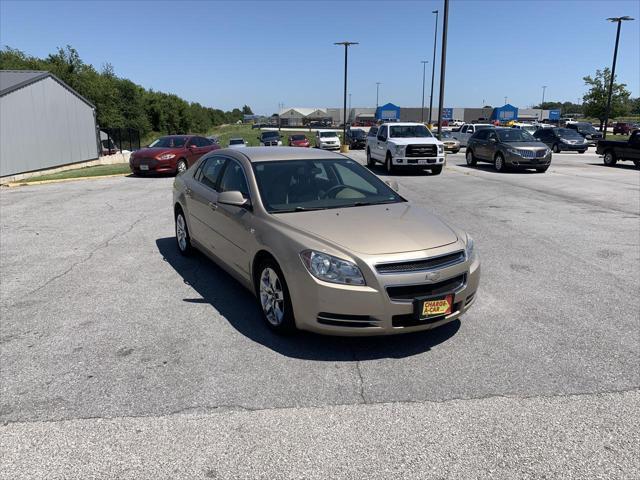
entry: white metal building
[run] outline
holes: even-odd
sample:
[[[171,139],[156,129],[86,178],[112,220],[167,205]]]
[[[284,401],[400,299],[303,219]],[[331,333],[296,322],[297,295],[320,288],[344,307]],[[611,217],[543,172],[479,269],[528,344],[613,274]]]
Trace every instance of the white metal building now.
[[[91,160],[98,158],[98,139],[96,126],[95,107],[87,100],[51,73],[42,71],[24,71],[0,70],[0,177],[44,169]]]

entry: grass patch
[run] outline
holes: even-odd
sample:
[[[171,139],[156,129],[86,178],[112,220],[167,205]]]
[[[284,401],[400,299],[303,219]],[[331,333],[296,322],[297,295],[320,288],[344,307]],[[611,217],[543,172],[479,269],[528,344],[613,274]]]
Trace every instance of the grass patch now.
[[[120,163],[122,164],[100,165],[68,170],[51,174],[44,174],[19,181],[18,183],[27,183],[51,180],[69,179],[73,178],[88,177],[94,177],[119,174],[126,174],[130,173],[129,163]]]
[[[625,142],[629,139],[629,135],[615,135],[608,133],[606,139],[607,141],[611,140],[614,141],[618,141]]]

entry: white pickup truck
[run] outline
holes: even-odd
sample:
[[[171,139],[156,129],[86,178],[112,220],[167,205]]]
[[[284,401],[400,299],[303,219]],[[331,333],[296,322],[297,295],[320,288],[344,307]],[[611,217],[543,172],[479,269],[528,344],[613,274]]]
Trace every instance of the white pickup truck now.
[[[477,131],[482,129],[489,128],[493,128],[493,125],[489,124],[481,124],[465,124],[461,126],[459,130],[455,130],[451,132],[452,137],[456,139],[460,142],[461,147],[466,147],[468,139]]]
[[[371,135],[367,137],[366,152],[368,166],[372,166],[377,162],[383,163],[388,173],[392,173],[398,167],[408,167],[416,169],[428,169],[434,174],[440,174],[445,163],[444,147],[443,143],[436,139],[428,129],[422,123],[384,123],[379,127],[375,136]]]

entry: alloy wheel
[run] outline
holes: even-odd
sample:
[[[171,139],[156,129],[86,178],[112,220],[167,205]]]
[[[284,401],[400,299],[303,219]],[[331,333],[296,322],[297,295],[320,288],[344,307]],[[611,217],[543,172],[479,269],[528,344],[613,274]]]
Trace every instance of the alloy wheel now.
[[[271,267],[266,267],[261,273],[259,288],[261,305],[266,318],[273,326],[278,326],[283,322],[284,314],[284,293],[282,284],[276,272]]]
[[[187,241],[187,233],[186,224],[182,213],[178,213],[176,220],[176,236],[179,247],[182,252],[186,251],[188,246]]]
[[[497,155],[495,161],[495,167],[497,171],[503,171],[504,169],[504,158],[501,156],[503,155]]]
[[[187,166],[185,162],[183,161],[179,161],[177,167],[178,174],[179,173],[183,173],[187,170]]]

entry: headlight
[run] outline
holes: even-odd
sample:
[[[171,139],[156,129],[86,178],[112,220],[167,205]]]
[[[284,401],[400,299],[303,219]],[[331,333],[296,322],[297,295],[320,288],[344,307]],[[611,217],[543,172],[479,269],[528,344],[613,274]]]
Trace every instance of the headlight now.
[[[444,146],[442,145],[438,145],[438,153],[441,154],[444,152]]]
[[[397,145],[393,148],[396,150],[394,150],[397,155],[400,155],[404,153],[405,149],[406,146],[402,145]]]
[[[473,238],[468,235],[467,236],[467,241],[465,249],[465,254],[467,259],[471,258],[474,252],[474,242]]]
[[[335,283],[351,285],[365,285],[365,281],[359,268],[352,262],[340,259],[327,254],[311,250],[302,251],[300,256],[304,264],[310,273],[317,278],[324,281]]]
[[[512,147],[508,147],[506,148],[507,152],[508,152],[515,155],[520,155],[517,149],[516,149]]]
[[[157,158],[160,160],[168,160],[173,158],[177,155],[171,153],[168,153],[166,154],[161,155]]]

